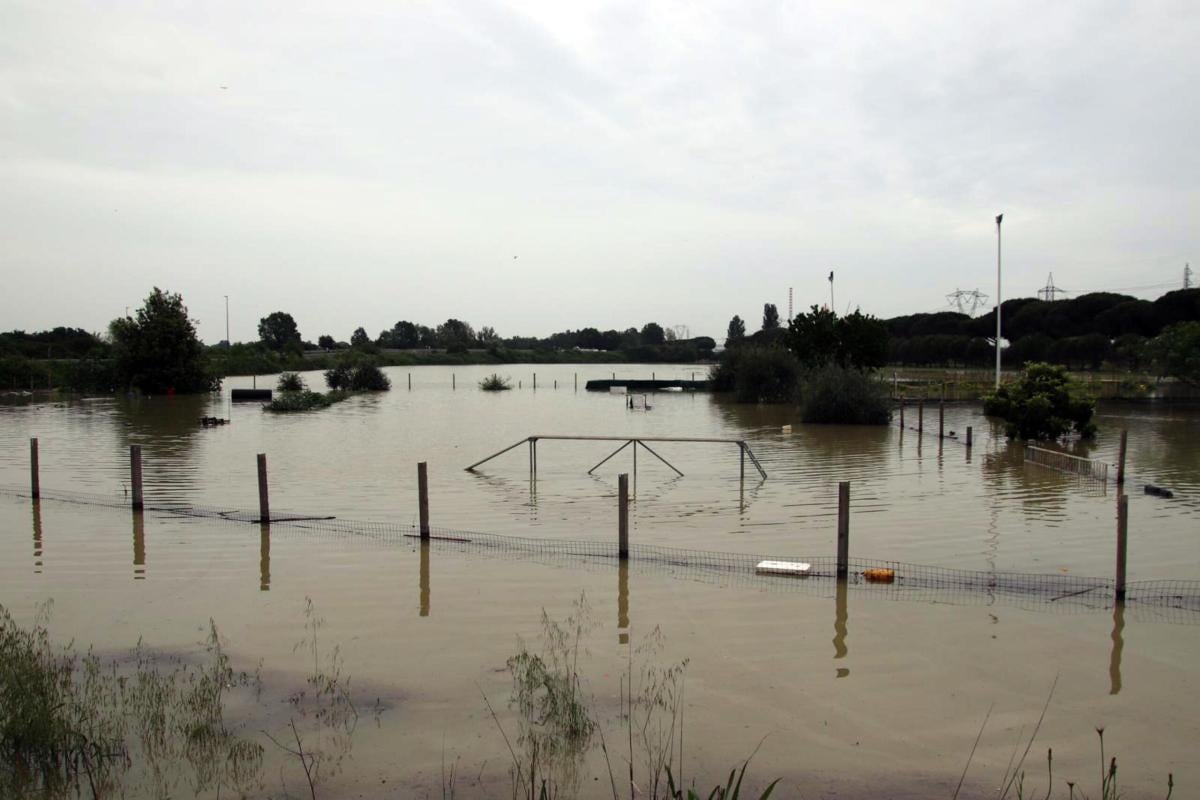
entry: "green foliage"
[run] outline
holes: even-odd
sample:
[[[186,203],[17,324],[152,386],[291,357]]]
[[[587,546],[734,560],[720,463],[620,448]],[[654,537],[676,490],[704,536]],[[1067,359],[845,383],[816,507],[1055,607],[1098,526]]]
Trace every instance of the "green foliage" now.
[[[298,349],[301,345],[301,336],[294,318],[286,312],[276,311],[261,319],[258,325],[258,336],[265,346],[272,350],[283,351],[290,347]]]
[[[304,389],[297,391],[289,391],[276,395],[271,402],[264,404],[263,410],[272,413],[290,413],[324,409],[349,397],[349,392],[342,390],[334,390],[324,393],[315,392]]]
[[[1070,379],[1065,367],[1041,363],[1033,363],[1026,366],[1020,378],[1015,382],[1003,385],[994,393],[984,398],[984,410],[987,415],[1000,417],[1006,422],[1006,435],[1010,438],[1041,440],[1054,440],[1073,430],[1085,438],[1094,435],[1096,428],[1091,421],[1096,402]]]
[[[891,419],[886,388],[882,383],[858,370],[844,368],[831,364],[807,374],[801,387],[801,420],[806,423],[870,425],[887,425]]]
[[[665,332],[661,325],[655,322],[647,322],[640,331],[641,344],[653,346],[664,344],[666,340],[665,336]]]
[[[715,391],[733,391],[738,403],[787,403],[795,401],[798,391],[798,382],[801,372],[800,364],[790,352],[783,348],[761,347],[747,345],[725,351],[709,374]]]
[[[850,367],[862,370],[879,368],[886,362],[888,354],[888,330],[886,324],[870,315],[863,315],[858,309],[853,314],[840,318],[832,311],[813,306],[808,314],[802,313],[790,322],[786,340],[788,346],[805,369],[816,369],[832,363],[842,367]]]
[[[1200,383],[1200,321],[1177,323],[1166,328],[1151,342],[1150,347],[1156,367],[1160,375],[1170,376],[1189,383]]]
[[[358,327],[353,332],[350,339],[350,344],[353,348],[362,350],[367,348],[372,343],[364,328]]]
[[[215,625],[210,624],[206,662],[164,670],[138,645],[129,666],[103,662],[90,652],[81,658],[69,648],[57,649],[50,642],[48,631],[40,622],[28,630],[17,626],[6,609],[0,606],[0,793],[5,797],[74,797],[175,796],[186,793],[206,794],[220,785],[238,795],[256,786],[262,761],[262,747],[242,737],[224,721],[225,692],[250,684],[249,676],[234,672],[220,642]]]
[[[324,350],[332,350],[337,348],[337,342],[333,337],[327,334],[325,334],[318,337],[318,347]]]
[[[325,380],[330,389],[354,391],[385,391],[391,388],[390,380],[374,362],[369,360],[357,360],[345,359],[325,372]]]
[[[277,384],[277,391],[282,393],[303,391],[306,387],[303,378],[295,372],[285,372],[280,375]]]
[[[50,330],[34,333],[14,330],[6,333],[0,333],[0,355],[13,355],[22,356],[32,359],[52,359],[98,357],[106,356],[109,348],[98,336],[84,330],[60,326]]]
[[[479,381],[479,386],[482,391],[503,391],[511,389],[511,378],[501,378],[496,372]]]
[[[134,387],[144,392],[157,394],[172,390],[181,393],[195,393],[216,390],[220,382],[211,372],[195,329],[179,294],[165,292],[155,287],[135,316],[114,319],[109,328],[115,359],[115,372],[121,384]]]
[[[768,303],[764,305],[762,324],[762,330],[767,331],[775,330],[781,327],[779,312],[774,304]]]

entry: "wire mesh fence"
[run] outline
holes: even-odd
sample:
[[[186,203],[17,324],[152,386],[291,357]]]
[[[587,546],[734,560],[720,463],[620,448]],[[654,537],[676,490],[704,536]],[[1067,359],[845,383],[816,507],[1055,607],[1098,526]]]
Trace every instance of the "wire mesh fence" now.
[[[1058,451],[1038,447],[1030,445],[1024,445],[1024,461],[1048,468],[1081,476],[1103,482],[1107,482],[1108,470],[1108,464],[1102,461],[1080,457]]]
[[[859,557],[850,559],[846,588],[888,599],[966,605],[1003,605],[1055,613],[1077,613],[1112,608],[1115,596],[1114,579],[1073,575],[963,569]],[[633,542],[629,546],[627,568],[641,574],[662,574],[723,584],[832,597],[836,589],[837,560],[835,556],[764,555],[679,548]],[[613,566],[620,563],[615,534],[611,540],[526,537],[433,526],[427,543],[431,550],[578,566]],[[294,533],[325,538],[364,539],[389,544],[414,547],[423,544],[415,521],[368,521],[272,510],[270,525],[272,534]],[[1139,580],[1126,583],[1126,608],[1149,613],[1152,618],[1182,624],[1200,624],[1200,580]],[[209,520],[242,525],[259,523],[258,512],[219,506],[146,501],[143,511],[179,519]],[[128,509],[131,500],[125,496],[42,489],[41,500]],[[757,565],[766,560],[806,563],[809,567],[802,577],[761,574]],[[0,485],[0,495],[29,498],[30,490]]]

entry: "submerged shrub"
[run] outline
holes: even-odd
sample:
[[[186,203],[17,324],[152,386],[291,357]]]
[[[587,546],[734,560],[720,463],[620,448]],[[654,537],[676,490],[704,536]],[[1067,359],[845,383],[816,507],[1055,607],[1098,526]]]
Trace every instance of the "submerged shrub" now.
[[[511,379],[507,378],[501,378],[498,374],[494,373],[478,382],[481,390],[486,391],[502,391],[511,389]]]
[[[327,386],[332,390],[336,390],[349,389],[354,369],[349,363],[341,363],[326,371],[324,375]]]
[[[1091,421],[1095,407],[1095,399],[1087,394],[1068,374],[1065,367],[1042,363],[1033,363],[1026,366],[1018,381],[1003,385],[994,393],[984,397],[984,410],[986,415],[999,417],[1005,421],[1007,438],[1043,440],[1057,439],[1073,430],[1083,437],[1092,437],[1097,429]]]
[[[829,365],[808,374],[803,383],[801,391],[801,420],[806,423],[833,424],[885,425],[891,420],[886,391],[882,384],[860,370]]]
[[[796,398],[800,368],[798,360],[786,349],[775,347],[741,346],[724,351],[719,362],[709,373],[715,391],[733,391],[738,403],[783,403],[794,402]]]
[[[360,365],[354,369],[350,376],[350,389],[354,391],[386,391],[391,389],[391,382],[378,366],[368,363]]]
[[[275,413],[288,413],[314,410],[326,408],[347,398],[350,394],[344,390],[334,390],[327,393],[321,393],[308,390],[281,393],[262,407],[264,411]]]
[[[285,372],[280,375],[277,384],[277,391],[282,392],[297,392],[302,391],[306,388],[304,380],[296,372]]]

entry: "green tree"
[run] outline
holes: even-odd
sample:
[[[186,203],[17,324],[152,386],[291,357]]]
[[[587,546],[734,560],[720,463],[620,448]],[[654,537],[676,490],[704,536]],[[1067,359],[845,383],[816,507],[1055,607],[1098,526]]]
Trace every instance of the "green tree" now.
[[[736,314],[729,322],[727,330],[727,336],[725,342],[725,347],[730,348],[745,339],[745,322]]]
[[[1006,422],[1006,435],[1011,439],[1055,440],[1073,430],[1085,437],[1092,437],[1096,429],[1091,420],[1095,407],[1095,399],[1089,396],[1070,378],[1065,367],[1042,363],[1033,363],[1026,366],[1020,378],[1015,382],[1003,385],[994,393],[984,397],[984,410],[986,415],[999,417]]]
[[[640,333],[641,343],[647,345],[662,345],[665,341],[665,333],[662,327],[658,323],[652,322],[648,322],[643,327]]]
[[[370,338],[363,327],[359,327],[352,333],[350,341],[351,346],[358,349],[362,349],[371,343]]]
[[[288,349],[291,344],[294,348],[301,348],[301,337],[294,319],[290,314],[280,311],[276,311],[261,319],[258,326],[259,339],[270,349],[280,351]]]
[[[832,311],[813,305],[809,313],[802,313],[790,322],[786,340],[787,345],[806,369],[818,369],[832,363],[845,368],[867,370],[879,368],[887,361],[889,336],[886,323],[856,310],[853,314],[840,318]]]
[[[194,323],[189,317],[180,295],[163,291],[155,287],[135,316],[114,319],[109,328],[117,374],[120,384],[155,394],[173,391],[181,393],[197,393],[215,390],[221,383],[211,372],[204,355],[204,347],[197,337]]]
[[[1151,342],[1150,347],[1159,375],[1174,377],[1182,381],[1195,384],[1200,382],[1200,322],[1193,321],[1178,323],[1167,327]]]
[[[822,367],[836,360],[839,348],[839,336],[837,316],[833,311],[813,305],[810,312],[798,314],[789,324],[787,346],[795,355],[803,367],[810,369]]]
[[[463,321],[451,318],[437,328],[437,340],[442,347],[449,348],[455,347],[464,348],[469,347],[475,340],[475,334],[470,324]]]
[[[325,334],[327,335],[321,335],[318,339],[318,345],[321,349],[328,350],[336,349],[336,342],[332,336]]]
[[[778,310],[774,304],[768,303],[764,305],[762,324],[762,331],[770,331],[780,329],[781,325]]]

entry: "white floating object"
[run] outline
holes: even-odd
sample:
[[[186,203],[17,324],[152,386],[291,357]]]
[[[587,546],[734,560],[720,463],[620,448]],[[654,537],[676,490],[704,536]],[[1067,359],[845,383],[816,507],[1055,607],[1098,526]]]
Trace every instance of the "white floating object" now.
[[[610,393],[617,394],[627,394],[627,387],[623,385],[621,386],[610,386],[609,389]]]
[[[684,388],[677,386],[668,386],[660,388],[660,391],[667,392],[682,392]]]
[[[756,566],[756,574],[787,575],[806,577],[811,569],[811,564],[804,562],[795,562],[766,560],[759,562]]]
[[[781,429],[781,433],[788,434],[792,433],[792,425],[788,425],[784,425]]]

